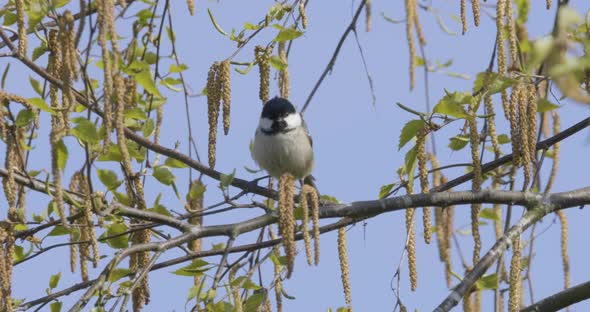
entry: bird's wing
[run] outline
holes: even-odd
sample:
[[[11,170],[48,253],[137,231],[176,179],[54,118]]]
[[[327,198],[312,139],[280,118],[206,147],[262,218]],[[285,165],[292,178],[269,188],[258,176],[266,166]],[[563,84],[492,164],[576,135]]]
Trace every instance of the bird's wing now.
[[[309,140],[310,145],[313,147],[313,140],[311,136],[310,132],[304,119],[302,115],[301,114],[302,123],[302,127],[304,130],[306,135]]]

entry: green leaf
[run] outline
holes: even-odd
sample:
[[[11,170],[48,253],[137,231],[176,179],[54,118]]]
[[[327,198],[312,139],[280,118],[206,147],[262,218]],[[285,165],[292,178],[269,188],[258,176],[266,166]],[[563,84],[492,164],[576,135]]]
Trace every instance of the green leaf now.
[[[157,54],[153,52],[149,51],[145,53],[144,61],[148,64],[155,64],[158,60]]]
[[[58,166],[61,170],[65,169],[68,157],[68,150],[63,140],[58,141],[57,150],[57,158]]]
[[[109,282],[113,283],[130,274],[133,270],[126,268],[117,268],[113,270],[110,273],[108,278]]]
[[[175,177],[168,167],[166,166],[158,166],[153,168],[153,176],[161,183],[165,185],[170,185],[175,182]]]
[[[275,55],[271,55],[270,60],[269,59],[271,66],[277,70],[281,71],[287,68],[287,63],[286,63],[279,57]]]
[[[488,94],[493,94],[498,93],[515,84],[516,80],[504,76],[494,72],[481,72],[477,74],[473,89],[474,93],[482,90],[485,86]]]
[[[138,107],[137,107],[124,111],[124,116],[127,118],[132,118],[140,120],[146,120],[147,118],[147,116],[145,112],[142,108]]]
[[[498,143],[503,144],[511,143],[511,140],[509,136],[505,134],[502,134],[498,136]]]
[[[266,296],[264,292],[256,292],[247,299],[244,303],[244,312],[256,312],[264,301]]]
[[[57,225],[46,235],[49,236],[59,236],[63,235],[70,234],[71,230],[61,225]]]
[[[43,88],[40,82],[29,76],[29,81],[31,85],[34,90],[39,96],[43,97]]]
[[[543,98],[539,98],[537,102],[537,112],[541,113],[549,111],[560,108],[560,106],[552,103],[549,101]]]
[[[155,201],[154,200],[154,204],[152,208],[148,209],[150,211],[161,214],[167,216],[172,217],[171,213],[167,210],[165,206],[164,206],[159,203],[161,198],[162,194],[158,194]]]
[[[284,28],[280,30],[279,34],[275,37],[274,41],[277,42],[282,42],[286,41],[293,40],[303,35],[303,32],[297,30],[292,28]]]
[[[100,155],[98,158],[98,161],[110,161],[121,162],[123,158],[122,157],[120,149],[118,145],[116,144],[110,144],[107,149],[105,153]]]
[[[42,44],[34,49],[32,53],[32,61],[35,61],[44,54],[48,51],[47,46],[45,42],[42,42]]]
[[[469,137],[461,135],[457,135],[457,136],[451,138],[448,146],[453,150],[455,150],[455,151],[463,149],[469,142],[470,141]]]
[[[192,261],[192,263],[173,272],[172,273],[177,275],[184,276],[194,276],[198,274],[201,274],[206,271],[210,269],[212,267],[206,267],[209,263],[201,259],[197,259]]]
[[[498,288],[498,277],[496,273],[488,275],[482,277],[476,281],[475,285],[475,289],[480,290],[493,290]]]
[[[449,93],[442,98],[439,102],[434,108],[434,112],[443,114],[457,118],[467,118],[468,116],[464,109],[463,104],[470,104],[472,97],[469,93],[463,92],[455,92],[453,93]]]
[[[256,30],[260,28],[262,26],[257,25],[247,22],[245,22],[244,27],[244,29],[249,30]]]
[[[189,290],[189,292],[187,298],[187,302],[198,296],[201,290],[202,286],[202,284],[200,285],[193,285]]]
[[[169,167],[174,168],[187,168],[188,166],[184,163],[176,159],[169,157],[165,160],[164,164]]]
[[[389,195],[389,194],[395,185],[396,186],[399,183],[391,183],[393,184],[389,184],[381,186],[379,193],[379,199],[383,199],[387,196]]]
[[[261,286],[258,285],[254,283],[249,279],[245,276],[240,276],[236,278],[231,282],[231,288],[239,287],[243,289],[256,290],[261,289]]]
[[[175,33],[170,27],[167,26],[165,27],[166,33],[168,37],[171,42],[171,43],[175,43],[176,36]]]
[[[153,119],[147,119],[143,125],[142,128],[142,132],[145,138],[151,136],[155,128],[155,124]]]
[[[129,230],[125,223],[112,223],[107,227],[107,231],[100,237],[102,238],[106,237],[115,236],[114,237],[107,239],[106,242],[110,247],[118,249],[124,248],[128,248],[129,238],[129,234],[121,234]]]
[[[56,288],[60,280],[61,276],[61,272],[60,272],[56,274],[51,276],[49,282],[49,287],[52,289]]]
[[[98,132],[94,123],[87,119],[82,117],[79,117],[72,120],[73,122],[77,124],[71,131],[71,132],[76,138],[85,143],[92,144],[96,144],[100,142],[100,138]]]
[[[17,22],[17,15],[9,11],[7,11],[4,15],[4,20],[3,25],[5,26],[9,26]]]
[[[495,221],[499,221],[500,219],[500,217],[493,208],[485,208],[487,209],[482,209],[479,214],[479,217],[486,219]]]
[[[424,126],[424,121],[420,120],[410,120],[412,121],[407,122],[402,129],[399,140],[398,150],[400,150],[404,145],[415,137],[419,130],[421,130]]]
[[[60,312],[63,304],[61,301],[55,301],[57,302],[52,302],[50,305],[50,312]]]
[[[151,94],[155,95],[159,97],[162,97],[154,81],[150,70],[142,70],[134,76],[136,82],[140,84],[145,90]]]
[[[188,194],[187,195],[187,200],[193,200],[199,198],[201,198],[206,190],[206,186],[201,183],[192,183]]]
[[[236,170],[234,169],[231,174],[227,175],[223,174],[221,174],[220,179],[220,184],[222,188],[225,188],[229,186],[232,182],[235,176],[236,172]]]
[[[98,169],[97,171],[100,181],[106,186],[108,190],[114,190],[118,188],[122,183],[122,181],[119,181],[117,175],[114,171],[110,170],[108,170]]]
[[[415,146],[406,153],[404,163],[405,171],[408,176],[408,183],[413,184],[414,178],[414,173],[416,164],[417,152],[416,146]]]
[[[189,67],[185,64],[181,64],[177,65],[175,64],[171,64],[168,71],[170,73],[176,73],[184,71],[188,69]]]
[[[16,245],[14,246],[13,261],[14,262],[19,262],[23,260],[25,258],[24,249],[22,246]]]
[[[15,121],[15,125],[18,127],[23,127],[29,125],[34,119],[34,113],[32,110],[28,109],[23,109],[21,110],[20,110]]]
[[[177,85],[181,85],[183,80],[170,77],[166,77],[160,81],[160,84],[164,85],[164,86],[173,91],[178,92],[182,90],[182,88],[178,87],[174,87]]]
[[[225,36],[229,35],[220,27],[220,26],[215,19],[210,9],[208,9],[208,14],[212,23],[217,31],[221,34]]]
[[[131,206],[133,204],[131,200],[127,194],[118,192],[113,192],[115,197],[118,202],[127,206]]]
[[[53,114],[56,112],[41,98],[29,98],[28,101],[34,106],[41,110],[49,113]]]

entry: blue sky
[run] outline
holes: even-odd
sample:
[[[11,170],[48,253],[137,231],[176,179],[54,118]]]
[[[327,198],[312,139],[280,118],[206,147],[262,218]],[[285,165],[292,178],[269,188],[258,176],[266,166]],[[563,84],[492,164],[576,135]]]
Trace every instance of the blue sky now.
[[[314,139],[316,166],[314,172],[320,190],[345,202],[377,198],[380,186],[397,181],[396,169],[403,163],[405,150],[398,151],[397,146],[400,130],[413,116],[397,107],[398,101],[419,111],[426,111],[422,68],[418,68],[415,91],[409,92],[408,55],[404,24],[387,23],[380,15],[404,19],[403,1],[373,1],[373,32],[364,32],[364,17],[360,19],[358,33],[375,87],[376,103],[373,107],[369,87],[357,46],[352,35],[346,40],[332,72],[319,89],[305,115]],[[351,274],[353,307],[358,311],[392,311],[396,302],[391,282],[403,250],[405,238],[404,214],[396,211],[357,224],[348,231],[348,246]],[[203,89],[209,64],[232,55],[236,45],[215,31],[207,15],[207,8],[211,9],[221,27],[241,29],[244,22],[258,22],[273,1],[196,2],[196,16],[189,16],[184,1],[173,1],[172,10],[180,60],[189,66],[184,77],[196,94]],[[474,76],[487,68],[495,36],[495,22],[484,13],[479,29],[470,22],[467,35],[450,36],[441,30],[432,14],[418,10],[427,40],[426,52],[429,60],[454,61],[448,71],[471,76],[470,81],[439,73],[430,73],[430,95],[432,107],[444,94],[444,89],[451,91],[471,91]],[[291,101],[301,107],[330,58],[341,35],[350,21],[356,2],[310,1],[308,9],[309,27],[305,34],[294,42],[289,61],[291,80]],[[218,137],[216,170],[228,173],[235,169],[240,178],[251,179],[262,175],[248,173],[243,167],[255,167],[248,150],[260,112],[257,71],[253,69],[247,76],[232,72],[232,123],[229,135]],[[284,288],[297,300],[284,300],[284,311],[323,311],[344,305],[337,254],[336,232],[323,235],[321,261],[319,267],[308,267],[302,252],[297,260],[293,277],[284,282]],[[444,281],[443,264],[438,261],[436,245],[426,246],[419,235],[417,254],[419,279],[417,292],[410,292],[405,261],[402,267],[401,298],[407,307],[424,311],[433,309],[449,292]],[[562,272],[559,251],[559,225],[551,214],[538,225],[539,237],[532,264],[534,292],[536,301],[562,289]],[[65,248],[16,267],[14,292],[16,297],[36,298],[42,296],[50,275],[62,271],[59,289],[79,280],[68,270],[68,254]],[[182,311],[192,279],[171,274],[175,268],[168,268],[151,273],[152,302],[144,311]],[[589,132],[583,131],[562,144],[561,168],[553,191],[562,191],[585,186],[587,180],[579,168],[588,158]],[[584,232],[590,218],[584,210],[570,209],[567,213],[570,224],[570,254],[573,285],[586,281],[590,272]],[[183,153],[187,151],[184,101],[180,94],[165,92],[168,98],[161,143],[171,148],[177,140]],[[202,160],[207,154],[206,97],[190,97],[189,102],[194,134]],[[468,149],[452,152],[446,148],[449,138],[459,133],[461,125],[453,124],[435,134],[440,165],[469,161]],[[546,11],[544,2],[533,4],[528,29],[532,39],[551,32],[555,8]],[[587,107],[563,100],[560,110],[564,129],[589,115]],[[147,190],[149,204],[160,191],[167,209],[183,212],[183,208],[171,191],[148,179]],[[452,0],[434,4],[449,29],[460,33],[460,24],[450,17],[459,13],[459,5]],[[6,89],[32,92],[25,81],[30,73],[11,61],[13,68]],[[251,61],[254,44],[267,44],[276,34],[276,30],[269,29],[256,38],[236,56],[235,61]],[[205,218],[206,224],[223,224],[251,218],[260,212],[250,210]],[[47,205],[47,197],[31,193],[28,211],[41,211]],[[205,204],[213,204],[220,199],[215,180],[205,179],[208,189]],[[455,221],[456,227],[469,225],[468,207],[459,207]],[[45,153],[33,153],[34,168],[49,168],[49,161]],[[492,246],[493,228],[488,225],[481,228],[484,237],[483,251]],[[187,169],[174,171],[181,190],[186,190]],[[583,16],[590,8],[590,4],[584,1],[571,1]],[[471,239],[461,239],[463,253],[470,259]],[[491,311],[492,292],[484,294],[484,311]],[[508,133],[504,119],[499,117],[498,133]],[[64,300],[67,306],[82,294],[74,293]],[[583,311],[590,307],[589,303],[580,303],[572,311]],[[448,178],[460,175],[464,169],[446,171]],[[37,150],[47,148],[45,139],[39,139]],[[279,93],[274,79],[271,83],[271,95]],[[246,234],[237,243],[251,240],[255,234]],[[70,163],[79,164],[82,158],[71,155]],[[220,240],[204,240],[205,249]],[[177,251],[172,251],[160,260],[180,255]],[[267,277],[271,276],[271,267],[267,265],[263,271]],[[0,70],[10,59],[0,57]],[[468,183],[456,188],[463,190],[471,188]],[[455,272],[462,273],[461,265],[455,265]],[[421,222],[417,222],[417,232],[422,233]],[[459,264],[455,248],[453,262]],[[527,291],[524,303],[530,303]],[[108,262],[102,260],[100,270]]]

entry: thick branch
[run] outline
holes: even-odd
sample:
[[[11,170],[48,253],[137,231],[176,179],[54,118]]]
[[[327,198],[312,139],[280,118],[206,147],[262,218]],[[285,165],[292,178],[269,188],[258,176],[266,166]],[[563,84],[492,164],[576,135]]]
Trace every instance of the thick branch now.
[[[590,281],[586,282],[564,290],[541,300],[521,310],[521,312],[536,312],[557,311],[564,308],[581,301],[586,300],[590,298]]]

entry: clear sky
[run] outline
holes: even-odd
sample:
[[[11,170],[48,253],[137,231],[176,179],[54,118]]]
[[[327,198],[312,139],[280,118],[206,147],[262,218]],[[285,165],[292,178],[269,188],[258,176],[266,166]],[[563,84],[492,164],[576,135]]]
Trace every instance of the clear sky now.
[[[399,102],[419,111],[426,111],[422,68],[417,69],[416,90],[409,92],[408,55],[404,23],[392,24],[380,15],[402,20],[405,15],[402,1],[373,1],[373,31],[364,32],[364,17],[359,20],[358,34],[375,88],[376,102],[374,106],[358,48],[352,35],[346,40],[332,72],[319,89],[305,115],[314,139],[316,166],[314,172],[320,190],[345,202],[376,199],[381,186],[397,180],[396,170],[403,162],[405,150],[397,151],[400,129],[413,116],[394,105]],[[397,212],[381,215],[351,227],[347,233],[353,304],[356,311],[392,311],[396,302],[391,282],[404,247],[405,236],[404,213]],[[221,27],[227,31],[242,28],[244,22],[257,23],[263,16],[273,1],[196,1],[196,15],[191,17],[186,10],[185,1],[171,1],[180,60],[189,66],[184,77],[196,94],[204,88],[208,68],[212,62],[224,59],[233,53],[236,45],[214,30],[206,10],[211,9]],[[451,91],[471,91],[474,76],[487,68],[495,36],[495,21],[487,14],[482,14],[482,25],[476,29],[470,21],[468,34],[451,36],[440,29],[433,13],[418,10],[427,41],[426,52],[428,60],[454,61],[450,68],[429,75],[431,107],[444,95],[444,89]],[[291,100],[300,108],[327,64],[341,35],[349,23],[358,1],[310,1],[308,8],[309,27],[304,36],[294,42],[289,61],[291,80]],[[284,311],[323,311],[344,305],[337,254],[336,231],[322,236],[321,261],[319,267],[308,267],[302,252],[297,260],[293,277],[284,282],[285,291],[297,300],[284,300]],[[240,178],[251,179],[262,175],[248,173],[243,167],[255,167],[248,150],[260,113],[257,70],[244,76],[232,71],[232,124],[229,136],[219,135],[217,151],[217,169],[228,174],[235,168]],[[417,292],[410,292],[406,262],[402,266],[401,297],[408,308],[426,311],[433,309],[449,292],[444,281],[443,264],[438,261],[436,245],[426,246],[418,235],[417,252],[419,281]],[[559,242],[559,224],[551,214],[539,224],[537,233],[541,233],[533,256],[532,273],[535,300],[561,290],[563,282]],[[80,280],[68,271],[68,249],[59,249],[15,268],[14,297],[32,299],[42,296],[50,275],[62,271],[59,290]],[[586,186],[589,132],[584,131],[563,142],[559,174],[553,190],[560,191]],[[170,274],[175,268],[167,268],[150,274],[152,301],[144,311],[182,311],[193,279]],[[571,209],[566,212],[570,223],[570,252],[572,285],[587,281],[590,272],[585,231],[590,218],[585,210]],[[166,91],[165,117],[161,143],[171,148],[179,140],[182,152],[187,152],[185,110],[182,95]],[[189,99],[194,134],[204,163],[207,151],[206,97],[198,96]],[[461,125],[454,124],[436,133],[438,158],[442,165],[469,161],[468,149],[454,153],[446,148],[449,138],[459,133]],[[532,39],[551,32],[556,4],[548,12],[543,1],[533,1],[528,28]],[[450,16],[459,14],[458,1],[437,1],[433,6],[451,31],[460,33],[460,24]],[[568,101],[561,101],[562,128],[567,127],[588,116],[588,108]],[[147,182],[148,203],[152,202],[158,192],[164,192],[163,201],[169,210],[184,211],[171,190],[153,182]],[[13,67],[7,90],[23,89],[32,92],[26,81],[30,72],[11,61]],[[256,38],[236,56],[235,61],[251,61],[254,44],[265,44],[277,34],[270,28]],[[247,211],[205,218],[205,224],[220,224],[234,222],[255,216],[259,211]],[[213,204],[220,199],[215,180],[204,179],[209,188],[204,204]],[[29,201],[29,212],[46,208],[47,197],[35,194]],[[469,225],[468,207],[459,207],[455,222],[458,227]],[[50,168],[47,154],[33,153],[34,168]],[[492,246],[493,227],[484,224],[482,231],[484,237],[483,252]],[[176,169],[175,173],[181,192],[185,192],[189,171]],[[588,1],[570,1],[583,16],[590,8]],[[472,241],[468,237],[460,247],[470,259]],[[484,311],[491,311],[492,291],[484,294]],[[453,248],[454,271],[462,273],[457,254]],[[78,292],[63,300],[67,307],[82,294]],[[504,119],[500,117],[498,133],[508,133]],[[590,310],[590,303],[580,303],[572,311]],[[462,174],[463,168],[445,173],[451,178]],[[445,71],[467,75],[470,79],[451,77]],[[487,13],[494,14],[491,1],[482,7]],[[278,94],[275,79],[271,83],[271,95]],[[266,265],[263,271],[266,277],[272,276],[272,268]],[[205,240],[203,245],[206,249],[219,240]],[[180,255],[178,251],[172,251],[160,260]],[[0,71],[10,59],[0,57]],[[246,242],[253,235],[246,235],[237,242]],[[82,160],[71,154],[70,163]],[[467,183],[456,189],[467,190],[471,185]],[[47,142],[39,142],[38,149],[46,148]],[[422,231],[421,222],[416,222],[418,234]],[[527,290],[524,303],[530,303]],[[101,260],[100,269],[108,262]],[[65,172],[72,174],[73,166]]]

